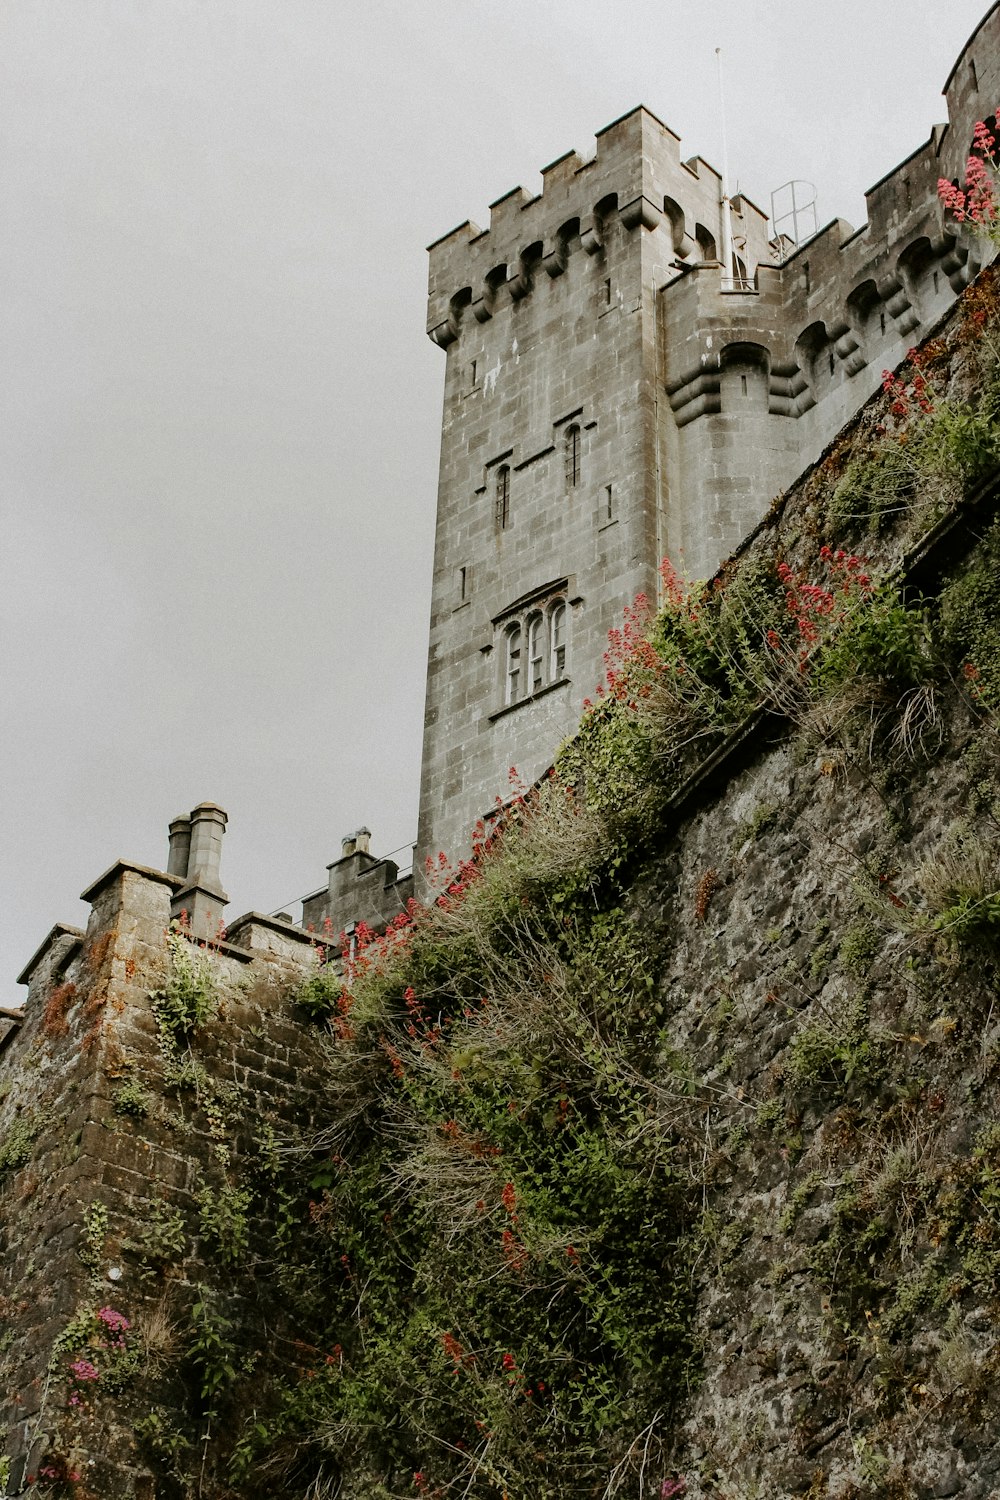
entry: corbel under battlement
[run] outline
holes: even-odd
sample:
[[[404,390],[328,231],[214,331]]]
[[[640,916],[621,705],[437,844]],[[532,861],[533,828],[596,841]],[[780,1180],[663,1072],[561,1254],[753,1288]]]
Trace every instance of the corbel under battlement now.
[[[715,168],[698,156],[681,162],[679,136],[642,105],[598,132],[595,154],[588,159],[571,150],[542,170],[543,192],[533,196],[518,186],[490,204],[490,226],[485,230],[468,220],[430,246],[428,335],[445,349],[458,338],[463,319],[470,314],[480,323],[488,321],[501,307],[525,298],[539,282],[563,276],[573,253],[602,257],[616,224],[628,232],[660,232],[670,236],[669,254],[691,261],[716,257],[722,182]],[[754,262],[768,255],[766,215],[747,198],[734,198],[734,210]]]

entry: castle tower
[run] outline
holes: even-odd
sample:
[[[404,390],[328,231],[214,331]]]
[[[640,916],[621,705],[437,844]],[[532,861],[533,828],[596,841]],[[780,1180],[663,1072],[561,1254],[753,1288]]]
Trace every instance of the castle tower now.
[[[993,7],[961,53],[945,86],[950,120],[867,194],[869,222],[858,230],[837,219],[802,246],[769,243],[766,216],[745,197],[733,200],[733,265],[722,267],[722,186],[718,173],[699,157],[682,163],[677,135],[641,106],[600,132],[593,160],[570,153],[543,170],[543,192],[532,198],[519,187],[493,203],[487,231],[466,222],[430,247],[428,334],[447,353],[417,852],[418,863],[442,849],[452,860],[466,852],[471,829],[506,793],[511,764],[528,783],[543,773],[602,677],[607,633],[638,592],[656,600],[658,561],[669,555],[691,578],[709,577],[763,517],[774,495],[791,484],[952,304],[983,262],[983,245],[946,218],[937,197],[938,178],[962,179],[976,119],[989,118],[1000,83],[1000,6]]]
[[[418,853],[463,853],[471,827],[506,789],[509,765],[530,781],[549,765],[555,749],[578,721],[583,700],[602,679],[607,632],[639,591],[655,598],[658,562],[666,550],[666,493],[657,458],[662,392],[657,290],[678,274],[673,263],[709,261],[717,281],[716,245],[721,242],[719,175],[702,160],[681,163],[678,137],[643,107],[602,130],[591,162],[569,153],[543,171],[543,192],[534,199],[518,188],[492,205],[489,230],[465,223],[430,248],[429,335],[447,351]],[[769,256],[765,217],[752,204],[737,204],[743,275],[753,276],[758,261]],[[735,543],[745,522],[740,518],[723,550]]]

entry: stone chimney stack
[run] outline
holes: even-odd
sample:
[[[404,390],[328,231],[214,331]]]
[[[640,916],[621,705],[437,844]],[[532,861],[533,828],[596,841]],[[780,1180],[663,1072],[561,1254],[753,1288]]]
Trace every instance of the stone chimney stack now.
[[[167,873],[186,880],[188,867],[191,836],[191,815],[181,814],[172,820],[169,826],[169,849]]]
[[[355,838],[355,848],[357,852],[370,853],[370,848],[371,830],[363,826],[356,831]]]
[[[201,940],[216,940],[222,929],[222,913],[229,900],[221,885],[220,874],[222,840],[228,819],[225,810],[212,802],[202,802],[189,815],[176,817],[169,826],[168,872],[186,882],[175,894],[171,904],[171,916],[177,920],[184,914],[191,933]]]
[[[221,892],[220,873],[222,840],[228,819],[226,813],[215,804],[207,802],[197,805],[190,815],[191,833],[188,867],[188,880],[204,888]]]

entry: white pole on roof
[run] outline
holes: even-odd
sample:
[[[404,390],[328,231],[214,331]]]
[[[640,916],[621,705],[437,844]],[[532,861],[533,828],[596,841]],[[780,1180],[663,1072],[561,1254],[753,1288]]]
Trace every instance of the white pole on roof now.
[[[722,48],[715,48],[717,58],[722,144],[721,210],[723,251],[722,255],[723,267],[722,284],[724,291],[733,289],[733,253],[731,207],[729,193],[729,170]]]

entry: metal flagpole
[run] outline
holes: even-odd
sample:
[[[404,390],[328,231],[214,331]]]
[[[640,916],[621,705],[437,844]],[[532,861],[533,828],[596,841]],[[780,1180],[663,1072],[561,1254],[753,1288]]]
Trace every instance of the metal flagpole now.
[[[728,143],[726,121],[722,49],[715,48],[717,57],[722,138],[722,165],[721,198],[723,253],[723,272],[722,283],[723,289],[733,290],[733,251],[731,209],[729,193]]]

